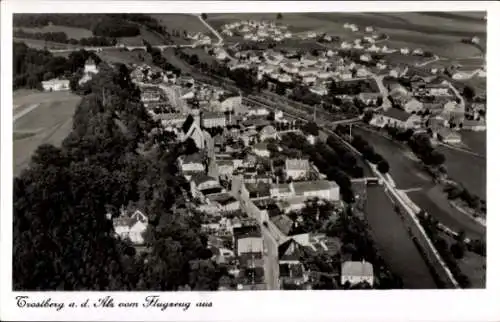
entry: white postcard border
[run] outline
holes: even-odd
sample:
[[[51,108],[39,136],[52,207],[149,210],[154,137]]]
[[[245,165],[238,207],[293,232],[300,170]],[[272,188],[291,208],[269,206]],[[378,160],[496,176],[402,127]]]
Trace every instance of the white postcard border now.
[[[500,172],[495,161],[499,160],[499,150],[494,144],[500,136],[499,86],[496,79],[500,73],[499,64],[496,58],[500,56],[498,37],[500,30],[499,3],[485,1],[481,2],[436,1],[432,2],[405,1],[323,2],[268,2],[212,1],[203,2],[185,1],[14,1],[1,1],[1,32],[2,36],[1,67],[1,175],[3,182],[1,189],[1,239],[0,320],[64,321],[69,320],[104,320],[108,321],[167,320],[183,321],[204,320],[334,320],[344,321],[353,320],[399,320],[403,319],[445,321],[491,321],[500,318],[498,304],[500,285],[500,252],[496,250],[499,240],[498,233],[500,225],[499,205],[494,198],[500,177]],[[487,290],[387,291],[273,291],[217,292],[210,293],[194,292],[163,293],[159,292],[12,292],[12,143],[12,12],[163,12],[167,13],[182,12],[293,12],[362,11],[366,12],[385,11],[471,11],[488,10],[488,115],[488,200],[489,226],[487,240],[488,249]],[[112,296],[116,302],[138,302],[141,306],[146,296],[160,295],[164,302],[192,302],[191,307],[187,311],[177,308],[168,308],[164,311],[154,308],[82,308],[78,306],[88,298],[94,301],[107,295]],[[58,311],[51,309],[29,309],[17,307],[16,295],[26,295],[32,298],[50,298],[54,301],[74,302],[78,307]],[[212,308],[196,308],[195,303],[204,301],[213,302]]]

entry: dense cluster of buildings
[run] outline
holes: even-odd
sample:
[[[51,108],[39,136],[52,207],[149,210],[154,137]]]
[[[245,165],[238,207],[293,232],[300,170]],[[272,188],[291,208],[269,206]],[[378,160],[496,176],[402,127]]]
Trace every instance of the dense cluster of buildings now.
[[[271,40],[278,42],[292,38],[292,34],[285,25],[278,25],[273,22],[263,21],[248,20],[246,21],[239,21],[227,24],[225,24],[222,28],[221,34],[225,36],[241,36],[243,39],[248,41],[263,42],[267,40]]]
[[[275,270],[279,288],[310,288],[314,274],[303,260],[302,251],[311,256],[320,252],[332,256],[339,255],[342,243],[339,239],[299,229],[305,215],[300,212],[312,205],[332,204],[331,215],[333,219],[343,208],[339,187],[335,182],[326,180],[308,159],[284,157],[279,151],[270,147],[274,144],[278,146],[282,135],[291,132],[300,133],[279,111],[272,114],[265,108],[245,106],[239,96],[232,96],[216,88],[197,83],[187,78],[177,77],[175,82],[164,80],[164,75],[156,75],[162,79],[162,83],[156,83],[144,76],[146,67],[142,66],[132,73],[132,78],[141,89],[142,99],[149,113],[161,121],[162,130],[174,133],[179,141],[193,140],[198,148],[198,152],[178,157],[178,167],[189,185],[190,214],[201,217],[202,230],[208,237],[208,246],[213,255],[212,259],[220,265],[226,265],[230,278],[219,281],[220,288],[225,290],[268,289],[273,283],[266,270]],[[117,236],[128,239],[139,248],[144,242],[143,235],[148,225],[148,218],[139,207],[127,207],[113,221]],[[356,272],[339,266],[333,277],[341,284]],[[365,270],[363,280],[373,279],[373,271]],[[198,103],[193,103],[193,98],[198,98]]]

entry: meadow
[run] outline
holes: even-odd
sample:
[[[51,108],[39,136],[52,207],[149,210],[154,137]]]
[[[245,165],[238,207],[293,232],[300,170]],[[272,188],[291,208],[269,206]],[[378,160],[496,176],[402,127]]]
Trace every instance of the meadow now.
[[[64,32],[68,38],[72,38],[78,40],[84,38],[88,38],[94,36],[91,30],[80,28],[64,26],[54,25],[47,25],[47,26],[35,28],[25,28],[27,27],[18,28],[16,29],[21,29],[26,32],[35,33]]]
[[[13,111],[15,116],[28,106],[32,106],[36,105],[36,107],[26,114],[16,120],[13,125],[13,155],[14,175],[18,175],[22,170],[29,165],[29,161],[36,148],[42,144],[52,144],[56,146],[60,145],[64,138],[68,135],[72,128],[72,118],[76,107],[82,98],[69,92],[56,92],[48,93],[24,90],[19,92],[15,92],[13,96],[14,109]]]
[[[189,14],[151,14],[150,16],[156,19],[163,26],[170,32],[173,30],[185,31],[189,33],[196,33],[200,32],[209,36],[214,39],[216,38],[197,17]]]

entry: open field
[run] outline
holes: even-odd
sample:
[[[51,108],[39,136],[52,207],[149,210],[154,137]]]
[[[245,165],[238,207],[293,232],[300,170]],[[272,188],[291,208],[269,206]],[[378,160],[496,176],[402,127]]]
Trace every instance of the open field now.
[[[91,30],[80,28],[64,26],[54,25],[49,25],[39,28],[28,28],[24,27],[20,28],[15,28],[22,30],[26,32],[35,33],[63,32],[67,35],[68,38],[72,38],[78,40],[82,38],[88,38],[94,36]]]
[[[115,50],[107,50],[97,53],[97,54],[102,60],[107,62],[111,64],[118,63],[122,63],[127,65],[136,64],[140,65],[141,64],[152,64],[151,55],[142,50],[132,51],[126,51],[117,49]]]
[[[445,155],[446,158],[445,165],[450,178],[460,183],[473,194],[477,195],[482,199],[486,200],[486,182],[487,178],[486,171],[486,159],[482,158],[466,153],[448,148],[444,146],[440,146],[436,149]]]
[[[14,175],[18,175],[24,168],[28,166],[31,156],[38,146],[45,143],[56,145],[60,145],[62,141],[72,129],[72,117],[77,106],[81,98],[69,92],[60,92],[46,93],[30,91],[14,92],[13,102],[15,107],[14,116],[28,106],[33,109],[28,113],[18,118],[13,125],[13,151]]]
[[[200,32],[209,36],[215,40],[216,38],[210,30],[195,16],[188,14],[150,14],[154,18],[170,32],[173,30],[177,30],[181,32],[185,31],[189,33],[195,33]]]
[[[200,62],[202,62],[206,63],[210,65],[218,60],[211,56],[203,49],[201,48],[185,48],[181,50],[188,55],[194,55],[194,54],[198,56]]]
[[[118,38],[118,42],[125,45],[132,46],[142,46],[144,45],[143,40],[147,41],[148,42],[152,45],[163,45],[167,43],[162,39],[162,37],[161,36],[154,32],[144,29],[146,28],[141,28],[141,34],[135,37],[126,37]]]
[[[471,219],[461,213],[450,205],[445,194],[440,187],[437,187],[430,176],[421,167],[418,161],[414,159],[409,149],[405,146],[376,134],[357,128],[353,128],[353,134],[359,134],[374,147],[375,151],[384,157],[388,162],[390,166],[390,173],[397,185],[398,189],[422,188],[421,190],[409,193],[408,196],[421,208],[452,229],[457,231],[463,229],[468,236],[477,237],[484,236],[485,232],[485,228],[481,226]],[[452,158],[445,154],[447,160]],[[456,165],[456,169],[461,168]]]
[[[41,40],[29,39],[17,38],[13,38],[14,43],[15,42],[23,42],[28,46],[32,48],[39,49],[43,49],[46,47],[49,49],[77,49],[81,47],[82,46],[68,44],[52,42]]]

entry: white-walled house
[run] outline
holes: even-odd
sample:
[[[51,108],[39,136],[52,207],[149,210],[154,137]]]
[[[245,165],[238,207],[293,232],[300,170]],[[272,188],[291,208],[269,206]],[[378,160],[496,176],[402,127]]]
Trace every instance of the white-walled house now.
[[[408,113],[402,110],[395,108],[390,108],[390,109],[379,114],[374,115],[370,121],[370,125],[381,128],[387,125],[388,126],[397,127],[405,129],[416,128],[421,128],[421,117],[417,115]]]
[[[285,164],[285,170],[286,178],[290,178],[295,179],[304,178],[307,174],[310,169],[309,161],[306,159],[286,159]]]
[[[69,82],[70,84],[69,80],[63,79],[50,79],[52,80],[43,81],[42,84],[44,91],[51,91],[49,92],[56,91],[65,91],[70,89]]]
[[[361,262],[357,261],[347,261],[342,264],[341,271],[341,284],[343,285],[349,282],[352,286],[360,283],[365,282],[372,286],[374,285],[374,273],[373,266],[371,263],[364,261]]]
[[[134,245],[142,245],[144,242],[143,233],[147,230],[148,224],[148,219],[146,215],[139,210],[132,212],[127,211],[123,210],[119,217],[113,219],[113,225],[116,235],[123,239],[127,239],[131,241]]]

